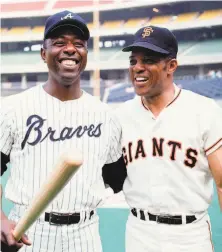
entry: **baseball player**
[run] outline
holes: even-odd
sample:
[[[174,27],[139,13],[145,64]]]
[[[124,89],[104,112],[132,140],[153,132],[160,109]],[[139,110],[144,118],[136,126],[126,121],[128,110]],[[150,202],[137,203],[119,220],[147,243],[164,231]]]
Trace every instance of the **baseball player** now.
[[[46,21],[43,47],[41,51],[41,57],[48,67],[48,81],[43,85],[39,85],[19,94],[4,99],[1,114],[1,142],[0,146],[2,159],[2,173],[7,169],[6,163],[11,162],[11,173],[5,189],[6,198],[14,202],[14,207],[7,218],[2,212],[2,230],[1,239],[9,248],[27,252],[98,252],[102,251],[101,243],[98,228],[98,216],[95,209],[105,196],[105,184],[109,185],[116,193],[122,189],[123,182],[126,176],[126,169],[122,154],[121,143],[121,128],[118,122],[107,106],[94,97],[80,89],[80,75],[84,71],[87,61],[87,42],[90,36],[86,23],[80,16],[68,11],[63,11],[50,16]],[[11,230],[24,213],[35,195],[51,171],[59,155],[63,150],[74,147],[83,153],[84,162],[76,174],[46,209],[45,211],[27,232],[28,238],[23,236],[20,242],[16,242],[11,234]],[[31,241],[31,246],[23,246],[23,244],[29,245]]]
[[[151,26],[141,28],[136,32],[133,43],[122,50],[130,53],[129,60],[129,75],[136,93],[136,97],[120,106],[117,112],[122,126],[123,136],[123,150],[125,162],[127,166],[127,177],[124,183],[123,191],[131,210],[127,223],[126,234],[126,252],[132,252],[213,252],[210,222],[207,211],[212,198],[213,190],[213,177],[218,190],[219,203],[222,210],[222,111],[213,100],[179,88],[173,81],[173,75],[177,67],[177,58],[178,44],[176,38],[168,29]]]

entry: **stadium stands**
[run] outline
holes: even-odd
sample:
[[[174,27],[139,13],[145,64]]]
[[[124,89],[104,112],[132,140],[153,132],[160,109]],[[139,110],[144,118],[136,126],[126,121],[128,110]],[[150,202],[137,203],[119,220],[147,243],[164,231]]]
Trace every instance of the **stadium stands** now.
[[[204,54],[213,56],[218,54],[218,52],[222,52],[222,39],[217,40],[205,41],[199,42],[195,42],[191,41],[179,43],[179,50],[178,55],[183,54],[183,56],[202,55]],[[40,54],[38,50],[37,52],[23,52],[9,53],[11,52],[1,54],[1,63],[5,65],[13,65],[28,64],[32,63],[33,64],[37,64],[41,62]],[[121,48],[116,47],[114,48],[101,48],[99,57],[100,61],[104,61],[108,62],[110,60],[114,60],[118,61],[127,60],[128,58],[126,53],[122,53]],[[88,53],[88,61],[91,62],[95,61],[92,49],[90,49]]]
[[[7,33],[8,36],[14,35],[15,36],[21,35],[21,36],[31,31],[30,27],[14,27],[10,29],[9,29]]]
[[[134,18],[126,20],[116,20],[112,21],[108,20],[101,24],[101,28],[104,30],[119,30],[123,27],[127,29],[137,28],[141,26],[150,25],[158,25],[177,24],[181,24],[194,21],[203,20],[212,20],[218,17],[222,17],[222,10],[214,10],[212,11],[206,11],[201,14],[198,12],[193,12],[181,14],[177,16],[171,15],[165,15],[155,16],[150,19],[148,17]],[[18,33],[22,33],[22,34],[26,31],[30,30],[34,35],[42,33],[44,28],[43,26],[37,26],[35,27],[13,27],[9,30],[5,29],[4,32],[5,35],[12,36],[16,37]],[[75,2],[71,1],[59,1],[55,4],[62,4],[75,5],[78,3],[82,5],[92,2],[90,1],[79,1]],[[88,24],[90,30],[93,29],[93,22]],[[30,3],[26,5],[30,6]],[[44,2],[39,2],[42,3]]]
[[[42,35],[44,31],[44,26],[36,26],[32,28],[31,32],[33,33],[37,33]]]
[[[118,20],[116,21],[106,21],[102,24],[101,28],[104,29],[120,29],[122,26],[124,22],[123,20]]]
[[[148,19],[146,18],[137,18],[135,19],[131,19],[127,20],[124,24],[124,28],[135,28],[139,29],[138,28],[143,26],[144,24],[148,22]]]
[[[1,56],[1,63],[5,65],[18,65],[25,64],[23,65],[30,64],[37,64],[40,62],[42,62],[42,60],[40,56],[40,52],[18,52],[16,53],[2,53]]]
[[[160,25],[165,24],[172,20],[172,16],[168,15],[170,16],[156,16],[150,19],[145,25]]]
[[[209,55],[218,54],[219,52],[222,53],[222,40],[220,39],[216,40],[204,41],[194,44],[196,45],[192,46],[190,50],[186,54],[187,56],[192,55]]]
[[[180,23],[189,22],[195,19],[196,19],[199,14],[199,12],[193,12],[189,13],[180,14],[174,19],[174,23]]]
[[[217,18],[221,16],[222,16],[222,9],[218,10],[211,10],[205,11],[197,18],[200,20],[207,20]]]
[[[215,79],[189,80],[190,81],[182,80],[178,81],[176,84],[183,88],[183,89],[190,90],[201,95],[218,100],[222,101],[222,78],[213,78]],[[104,102],[113,103],[118,103],[126,101],[134,98],[135,94],[130,84],[122,83],[124,84],[118,84],[113,87],[109,88],[105,93],[104,98]]]

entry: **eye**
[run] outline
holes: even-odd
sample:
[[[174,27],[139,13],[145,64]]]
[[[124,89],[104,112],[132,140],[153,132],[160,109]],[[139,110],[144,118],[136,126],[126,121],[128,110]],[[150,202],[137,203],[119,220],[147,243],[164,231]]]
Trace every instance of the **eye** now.
[[[52,44],[56,46],[57,46],[61,47],[59,46],[64,46],[65,44],[65,42],[63,41],[56,41]]]
[[[85,47],[83,43],[79,42],[75,42],[74,45],[75,47],[80,48]]]
[[[151,58],[147,58],[146,60],[146,58],[142,61],[146,64],[153,64],[157,63],[157,60]]]
[[[134,59],[130,59],[130,64],[131,66],[135,65],[137,61]]]

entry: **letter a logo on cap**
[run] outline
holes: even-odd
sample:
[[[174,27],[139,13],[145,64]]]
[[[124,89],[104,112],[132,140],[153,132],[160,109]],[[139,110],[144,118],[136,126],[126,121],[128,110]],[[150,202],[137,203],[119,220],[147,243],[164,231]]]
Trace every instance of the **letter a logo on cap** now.
[[[68,18],[71,19],[73,18],[72,14],[70,13],[68,14],[64,17],[61,18],[61,20],[68,19]]]
[[[151,27],[148,27],[144,28],[142,35],[143,38],[147,37],[151,35],[151,32],[153,32],[153,29]]]

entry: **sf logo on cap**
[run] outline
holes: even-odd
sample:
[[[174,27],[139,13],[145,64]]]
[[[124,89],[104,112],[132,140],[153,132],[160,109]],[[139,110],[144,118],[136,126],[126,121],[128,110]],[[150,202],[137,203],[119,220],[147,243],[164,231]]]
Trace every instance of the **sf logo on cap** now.
[[[151,32],[153,32],[153,29],[151,27],[147,27],[145,28],[144,29],[142,35],[143,38],[150,36]]]
[[[72,19],[73,17],[71,13],[68,14],[64,17],[61,18],[61,20],[68,19]]]

